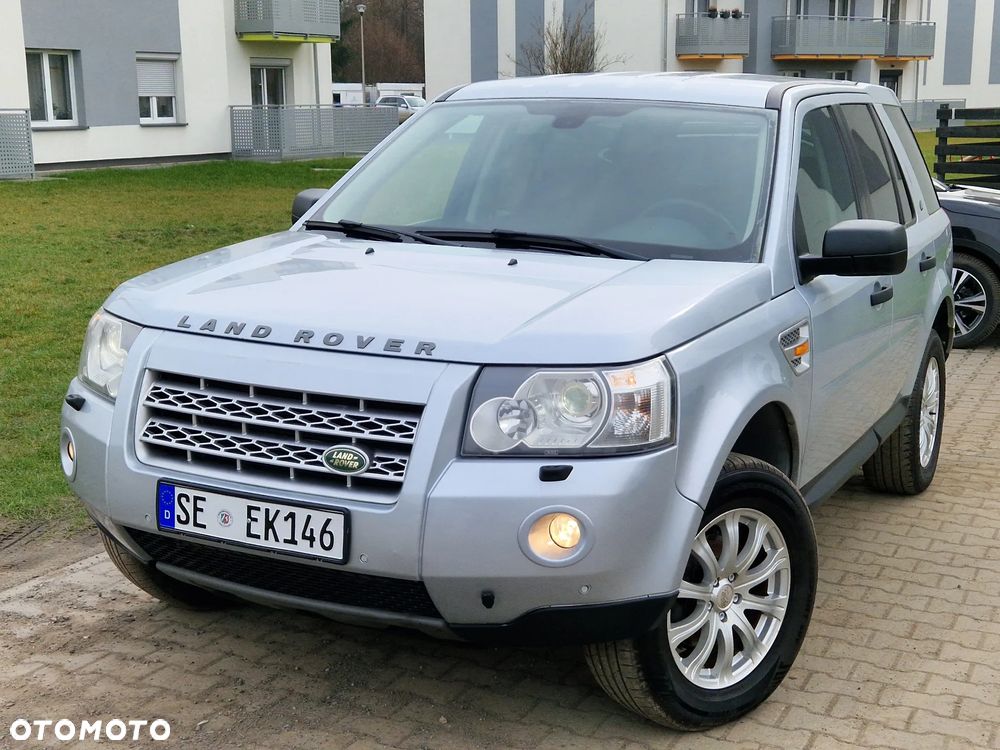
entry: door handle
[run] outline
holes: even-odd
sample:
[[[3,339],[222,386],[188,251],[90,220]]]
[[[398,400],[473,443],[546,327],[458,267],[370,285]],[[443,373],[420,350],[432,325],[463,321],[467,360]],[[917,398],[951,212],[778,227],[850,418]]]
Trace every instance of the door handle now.
[[[937,260],[935,256],[923,256],[919,262],[919,271],[922,273],[928,271],[936,266],[936,260]]]
[[[878,306],[890,300],[893,296],[893,286],[883,286],[879,284],[876,284],[876,290],[870,295],[870,301],[872,306]]]

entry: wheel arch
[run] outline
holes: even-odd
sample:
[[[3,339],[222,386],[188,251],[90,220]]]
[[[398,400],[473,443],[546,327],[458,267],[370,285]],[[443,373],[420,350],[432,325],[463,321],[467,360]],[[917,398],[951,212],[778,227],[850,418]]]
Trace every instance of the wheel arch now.
[[[951,297],[946,297],[940,304],[932,325],[932,329],[937,332],[943,343],[946,357],[949,355],[953,347],[955,333],[954,332],[955,323],[954,320],[954,303]]]
[[[714,426],[710,429],[700,430],[692,444],[686,443],[686,449],[678,458],[677,486],[682,494],[705,508],[726,459],[733,451],[771,463],[784,472],[787,467],[791,481],[798,485],[800,433],[793,408],[784,397],[788,394],[784,388],[776,386],[762,391],[735,415],[720,408],[711,410],[703,416],[703,421]]]
[[[767,462],[775,467],[796,483],[798,461],[798,436],[794,418],[786,405],[778,401],[772,401],[759,408],[747,421],[729,451],[743,454]]]
[[[1000,276],[1000,252],[986,244],[968,237],[953,236],[953,253],[964,253],[980,260],[987,264],[999,278]]]

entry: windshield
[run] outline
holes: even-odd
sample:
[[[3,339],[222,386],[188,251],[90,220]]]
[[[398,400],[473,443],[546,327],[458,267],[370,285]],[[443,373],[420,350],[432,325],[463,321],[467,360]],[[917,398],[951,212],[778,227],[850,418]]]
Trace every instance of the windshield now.
[[[775,127],[775,113],[766,110],[619,100],[504,100],[435,103],[335,192],[314,218],[330,222],[349,220],[431,233],[448,230],[488,231],[499,229],[588,240],[646,257],[753,262],[758,259],[768,191]]]
[[[405,96],[404,99],[409,106],[413,108],[421,108],[426,106],[426,100],[420,97],[410,96]]]

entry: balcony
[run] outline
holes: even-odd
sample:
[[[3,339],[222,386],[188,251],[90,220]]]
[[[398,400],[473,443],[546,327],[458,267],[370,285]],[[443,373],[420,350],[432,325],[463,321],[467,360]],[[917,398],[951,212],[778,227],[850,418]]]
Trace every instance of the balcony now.
[[[232,105],[230,109],[232,153],[235,158],[266,160],[298,159],[367,153],[399,125],[398,110],[393,107],[345,107],[337,105],[304,105],[260,106]]]
[[[340,15],[339,0],[235,0],[235,25],[238,38],[243,41],[275,41],[328,43],[340,39]]]
[[[699,14],[678,14],[676,23],[675,54],[678,59],[718,59],[743,58],[749,54],[750,40],[750,22],[748,16],[744,15],[739,18],[731,18],[711,17],[704,12]]]
[[[804,59],[839,59],[848,60],[869,59],[883,57],[886,53],[888,23],[880,18],[835,17],[831,16],[788,16],[773,18],[771,48],[773,60]]]
[[[902,61],[913,60],[926,60],[933,57],[935,46],[936,24],[932,22],[896,21],[888,23],[887,40],[885,58]]]

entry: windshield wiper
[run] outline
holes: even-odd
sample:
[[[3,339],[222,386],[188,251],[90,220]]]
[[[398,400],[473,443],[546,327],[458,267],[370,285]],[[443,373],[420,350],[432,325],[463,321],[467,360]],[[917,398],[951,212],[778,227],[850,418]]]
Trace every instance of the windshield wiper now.
[[[515,230],[499,229],[485,231],[454,229],[429,229],[418,232],[423,236],[472,242],[491,242],[498,247],[520,248],[567,253],[579,255],[643,261],[649,260],[641,255],[613,248],[591,241],[567,236],[525,232]]]
[[[401,242],[407,239],[425,244],[440,245],[455,245],[456,243],[421,233],[411,232],[390,227],[358,222],[351,220],[343,219],[338,222],[331,222],[316,220],[307,221],[304,225],[306,229],[338,231],[348,236],[357,238]]]

